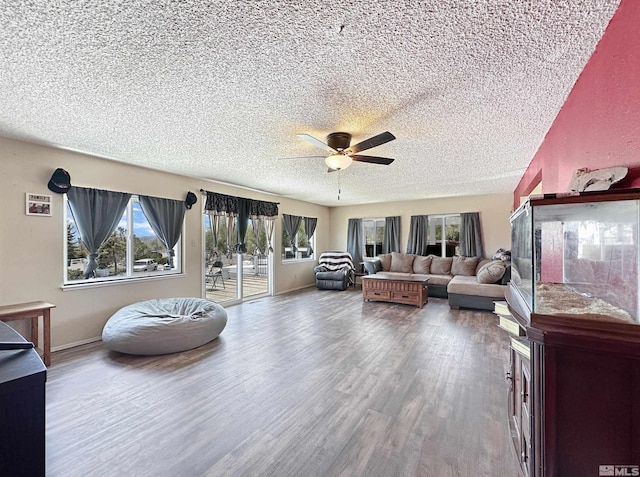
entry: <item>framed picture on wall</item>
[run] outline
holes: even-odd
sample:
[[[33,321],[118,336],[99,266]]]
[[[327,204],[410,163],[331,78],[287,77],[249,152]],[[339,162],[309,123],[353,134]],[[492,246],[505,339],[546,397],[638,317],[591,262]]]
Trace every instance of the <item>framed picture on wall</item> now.
[[[40,194],[26,193],[26,215],[51,216],[52,196]]]

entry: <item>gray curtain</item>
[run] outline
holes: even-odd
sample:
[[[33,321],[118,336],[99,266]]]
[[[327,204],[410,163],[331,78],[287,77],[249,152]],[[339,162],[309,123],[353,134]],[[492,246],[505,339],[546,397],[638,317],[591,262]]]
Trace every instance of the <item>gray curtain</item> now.
[[[362,222],[362,218],[348,219],[347,250],[352,256],[354,267],[358,270],[363,259],[363,253],[364,243]]]
[[[305,231],[307,239],[307,257],[311,257],[313,253],[313,249],[311,245],[311,238],[315,231],[317,224],[317,218],[308,217],[304,217]]]
[[[266,216],[264,224],[265,224],[265,231],[267,240],[267,244],[268,252],[274,252],[273,245],[273,234],[275,226],[275,222],[276,216]]]
[[[296,238],[300,225],[302,221],[302,217],[287,214],[283,214],[282,219],[283,225],[289,237],[291,249],[294,254],[294,258],[297,251],[296,242]]]
[[[262,255],[263,251],[260,248],[260,235],[262,228],[262,224],[265,217],[258,215],[251,215],[251,223],[256,243],[256,247],[255,251],[254,251],[256,255]]]
[[[174,259],[175,253],[174,248],[181,235],[183,222],[186,209],[184,201],[145,196],[139,196],[139,201],[141,208],[151,227],[158,238],[167,250],[168,254],[168,263],[171,269],[174,265]]]
[[[481,227],[479,214],[477,211],[472,213],[461,213],[460,216],[461,221],[460,228],[460,251],[461,255],[471,257],[475,256],[480,257],[484,257],[483,241],[481,235]]]
[[[131,194],[78,187],[73,186],[67,193],[70,208],[78,230],[81,240],[89,252],[88,261],[83,272],[83,278],[87,279],[92,276],[98,265],[96,260],[98,256],[98,250],[116,228],[128,204]]]
[[[214,211],[208,211],[204,212],[209,216],[210,229],[212,234],[212,255],[217,258],[219,254],[218,245],[218,236],[220,220],[221,216],[218,212]]]
[[[400,216],[392,216],[390,217],[385,217],[385,229],[383,238],[382,253],[400,252]]]
[[[243,253],[247,252],[245,243],[246,231],[247,231],[250,213],[250,199],[238,198],[237,233],[237,242],[234,248],[236,252]]]
[[[226,255],[229,260],[233,257],[233,248],[232,244],[235,238],[236,232],[236,214],[232,212],[226,211],[227,229],[227,246]]]
[[[428,233],[428,215],[420,215],[418,216],[411,216],[409,235],[406,252],[410,254],[423,255],[427,255]]]

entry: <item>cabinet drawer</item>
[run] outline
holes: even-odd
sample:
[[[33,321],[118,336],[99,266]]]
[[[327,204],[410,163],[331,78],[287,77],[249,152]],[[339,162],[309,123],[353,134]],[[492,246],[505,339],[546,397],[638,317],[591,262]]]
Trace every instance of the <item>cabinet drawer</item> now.
[[[387,300],[391,298],[391,292],[387,290],[367,290],[365,293],[364,297],[370,299],[387,299]]]
[[[393,291],[392,296],[393,300],[399,302],[406,302],[415,303],[419,302],[419,292],[401,292]]]

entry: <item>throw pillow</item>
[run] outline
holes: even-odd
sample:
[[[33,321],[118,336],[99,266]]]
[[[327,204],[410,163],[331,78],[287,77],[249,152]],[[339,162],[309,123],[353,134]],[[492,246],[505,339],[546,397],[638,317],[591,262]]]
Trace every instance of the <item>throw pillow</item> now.
[[[449,275],[451,271],[452,261],[452,257],[441,257],[433,256],[430,268],[430,273],[437,275]]]
[[[504,264],[501,260],[493,260],[486,264],[478,270],[477,277],[478,282],[481,283],[490,284],[498,282],[501,279],[505,272],[506,268]]]
[[[452,261],[451,274],[455,276],[456,275],[469,276],[474,276],[476,271],[476,267],[480,257],[473,257],[455,256]]]
[[[374,260],[368,260],[363,263],[364,267],[367,274],[374,274],[382,270],[382,266],[380,260],[376,259],[372,259]]]
[[[414,267],[412,267],[415,256],[411,254],[407,254],[396,252],[392,252],[390,272],[397,272],[412,273]]]
[[[382,255],[378,255],[378,257],[381,263],[382,267],[382,271],[389,271],[391,266],[391,258],[392,258],[391,254],[380,254]]]
[[[483,258],[479,260],[477,265],[476,268],[475,274],[476,276],[478,272],[483,266],[492,261],[492,259],[488,258]]]
[[[433,256],[429,255],[430,256],[415,256],[413,263],[413,273],[418,274],[430,274],[430,267]]]

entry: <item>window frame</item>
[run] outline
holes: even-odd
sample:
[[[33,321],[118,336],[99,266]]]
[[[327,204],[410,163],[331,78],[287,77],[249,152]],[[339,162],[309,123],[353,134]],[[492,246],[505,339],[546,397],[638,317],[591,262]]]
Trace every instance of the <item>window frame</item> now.
[[[285,233],[288,238],[288,233],[283,225],[281,228],[281,237],[282,251],[280,255],[282,264],[309,261],[314,261],[316,258],[316,241],[317,227],[309,241],[313,251],[311,256],[303,257],[296,257],[286,258],[286,247],[284,246],[285,238]],[[300,234],[304,235],[306,241],[306,232],[304,220],[302,220],[296,238],[296,246],[299,251],[299,244]],[[303,252],[297,251],[300,255]]]
[[[461,214],[459,213],[455,213],[451,214],[438,214],[428,215],[428,234],[427,247],[432,249],[429,252],[433,251],[433,247],[440,244],[440,252],[439,257],[450,257],[459,254],[460,246],[460,236],[459,238]],[[458,241],[451,241],[447,240],[447,220],[453,218],[458,218]],[[432,230],[432,221],[441,220],[441,229],[443,232],[444,237],[439,240],[436,236],[435,226]],[[447,245],[454,245],[453,255],[447,255]]]
[[[134,256],[134,242],[135,234],[134,219],[134,204],[137,203],[142,214],[137,194],[132,194],[121,219],[114,233],[126,222],[125,238],[126,242],[124,264],[125,262],[125,270],[123,274],[103,276],[97,276],[86,279],[69,279],[70,260],[68,256],[68,224],[73,222],[73,227],[78,234],[77,226],[70,210],[68,199],[65,194],[63,201],[63,231],[64,235],[63,246],[63,288],[69,289],[108,284],[173,277],[184,274],[184,249],[185,221],[183,221],[180,237],[174,248],[174,268],[167,270],[162,270],[134,272],[134,261],[155,257],[143,257],[136,260]],[[75,236],[76,240],[79,240],[79,236]],[[159,240],[156,235],[154,239]]]
[[[375,218],[363,218],[362,222],[364,246],[364,254],[363,258],[374,258],[383,253],[382,249],[384,241],[384,236],[386,224],[386,218],[377,217]],[[377,250],[378,242],[374,241],[373,246],[373,255],[369,256],[367,253],[367,246],[369,245],[367,242],[366,223],[371,223],[369,222],[373,222],[374,235],[377,240],[378,233],[378,229],[382,229],[382,236],[380,244],[380,250]]]

